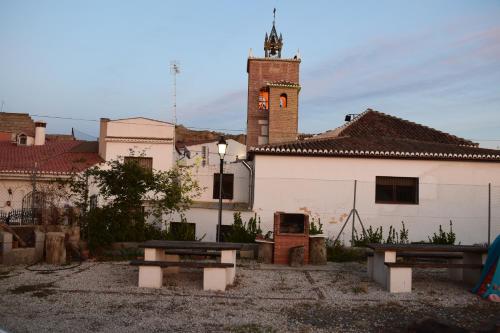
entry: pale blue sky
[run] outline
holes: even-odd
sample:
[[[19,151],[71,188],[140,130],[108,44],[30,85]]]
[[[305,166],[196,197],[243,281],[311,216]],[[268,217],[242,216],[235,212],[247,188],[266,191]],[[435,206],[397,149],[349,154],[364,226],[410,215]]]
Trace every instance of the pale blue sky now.
[[[482,143],[488,146],[500,146],[500,1],[421,0],[417,1],[175,1],[46,1],[0,0],[0,99],[5,101],[4,111],[89,119],[141,116],[171,121],[171,77],[169,73],[169,61],[176,58],[181,64],[181,73],[178,77],[178,120],[187,126],[244,130],[246,126],[246,94],[247,84],[246,61],[250,47],[256,56],[263,54],[263,36],[271,29],[273,7],[277,7],[276,28],[284,37],[284,57],[292,57],[299,48],[302,58],[299,127],[302,132],[319,132],[341,125],[345,114],[362,112],[368,107],[468,138],[497,140]],[[46,119],[49,132],[68,133],[72,127],[97,136],[98,122]]]

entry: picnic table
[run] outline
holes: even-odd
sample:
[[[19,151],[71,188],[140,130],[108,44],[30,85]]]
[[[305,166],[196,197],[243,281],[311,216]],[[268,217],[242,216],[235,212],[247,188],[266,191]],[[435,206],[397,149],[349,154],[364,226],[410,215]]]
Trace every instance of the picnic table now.
[[[412,268],[447,268],[449,277],[455,280],[462,280],[469,284],[475,284],[478,280],[480,276],[482,267],[486,260],[488,248],[484,246],[466,245],[445,245],[423,244],[368,244],[367,247],[373,250],[373,257],[368,257],[367,264],[368,276],[377,282],[391,292],[411,292],[412,280]],[[446,262],[435,262],[430,261],[424,262],[397,262],[396,257],[432,258],[445,260]]]
[[[130,264],[139,266],[139,287],[159,288],[163,285],[163,273],[177,273],[180,267],[199,268],[203,268],[203,286],[204,290],[220,290],[224,291],[227,285],[233,284],[236,276],[236,251],[241,249],[242,244],[189,241],[178,241],[150,240],[139,245],[139,247],[144,248],[144,260],[132,260]],[[220,258],[217,262],[202,260],[181,261],[181,255],[197,255],[218,257],[220,253]]]

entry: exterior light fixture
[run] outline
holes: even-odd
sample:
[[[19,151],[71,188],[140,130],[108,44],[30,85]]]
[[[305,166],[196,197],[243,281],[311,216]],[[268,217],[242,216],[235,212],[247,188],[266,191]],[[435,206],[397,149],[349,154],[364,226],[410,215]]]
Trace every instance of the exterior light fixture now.
[[[222,193],[223,185],[222,187],[223,181],[223,169],[224,157],[226,153],[227,147],[228,145],[224,137],[225,136],[221,136],[217,144],[218,148],[218,152],[220,157],[220,162],[219,185],[219,208],[218,221],[217,238],[217,242],[220,242],[221,238],[222,211]]]

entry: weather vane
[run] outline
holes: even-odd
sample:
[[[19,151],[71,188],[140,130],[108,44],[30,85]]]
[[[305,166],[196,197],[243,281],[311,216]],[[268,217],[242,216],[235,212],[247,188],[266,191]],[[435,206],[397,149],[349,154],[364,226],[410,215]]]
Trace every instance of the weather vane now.
[[[274,7],[273,14],[273,23],[274,25],[275,19],[276,7],[275,9]]]

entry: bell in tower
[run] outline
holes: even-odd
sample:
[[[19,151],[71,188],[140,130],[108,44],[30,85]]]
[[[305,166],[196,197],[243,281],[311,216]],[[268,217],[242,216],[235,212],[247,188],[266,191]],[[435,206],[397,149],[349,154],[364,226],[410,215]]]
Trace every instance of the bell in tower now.
[[[283,44],[282,37],[280,33],[279,38],[275,27],[275,16],[276,10],[274,7],[273,14],[274,18],[273,19],[273,24],[272,29],[269,35],[266,33],[265,37],[264,46],[265,56],[266,58],[270,57],[275,58],[281,58],[281,52]]]

